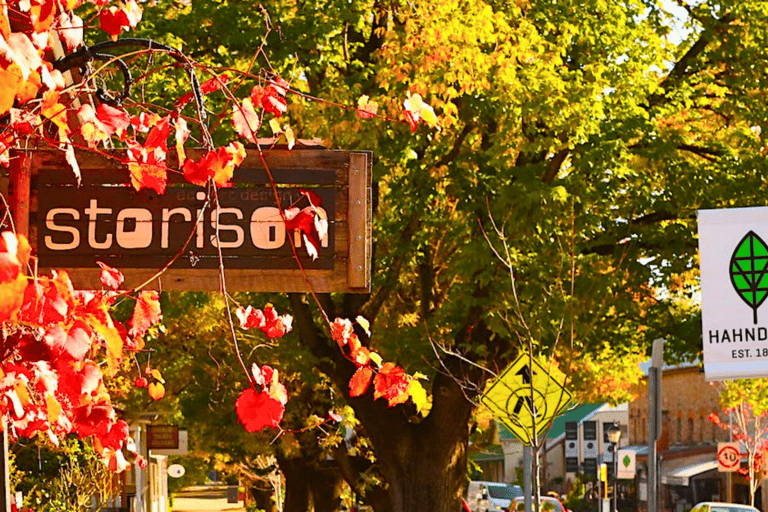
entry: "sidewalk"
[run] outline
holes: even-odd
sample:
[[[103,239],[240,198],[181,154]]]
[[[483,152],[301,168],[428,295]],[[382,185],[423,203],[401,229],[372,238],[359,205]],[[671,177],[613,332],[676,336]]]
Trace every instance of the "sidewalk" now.
[[[174,512],[245,512],[245,508],[242,502],[232,503],[227,503],[227,492],[228,486],[224,485],[208,485],[204,486],[194,486],[186,488],[174,496],[172,510]]]

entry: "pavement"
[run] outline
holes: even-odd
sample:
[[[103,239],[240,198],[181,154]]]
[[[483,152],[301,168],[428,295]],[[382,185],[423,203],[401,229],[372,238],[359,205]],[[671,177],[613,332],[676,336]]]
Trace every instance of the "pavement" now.
[[[227,496],[227,486],[221,485],[207,485],[203,486],[194,486],[186,488],[174,495],[171,511],[176,512],[245,512],[245,508],[242,501],[235,503],[228,503]]]

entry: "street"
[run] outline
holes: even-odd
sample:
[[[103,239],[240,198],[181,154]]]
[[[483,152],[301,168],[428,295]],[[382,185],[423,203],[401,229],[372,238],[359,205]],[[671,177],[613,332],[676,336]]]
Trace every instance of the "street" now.
[[[244,512],[245,509],[241,501],[237,503],[227,503],[227,486],[194,486],[185,489],[175,495],[171,509],[174,512]]]

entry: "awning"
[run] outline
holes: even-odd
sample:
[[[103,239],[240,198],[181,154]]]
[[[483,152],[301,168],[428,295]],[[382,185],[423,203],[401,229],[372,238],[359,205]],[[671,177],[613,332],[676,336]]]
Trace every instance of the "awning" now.
[[[663,484],[672,485],[688,486],[690,482],[690,478],[705,472],[717,469],[718,465],[717,461],[707,461],[675,469],[668,474],[662,476],[661,480]]]

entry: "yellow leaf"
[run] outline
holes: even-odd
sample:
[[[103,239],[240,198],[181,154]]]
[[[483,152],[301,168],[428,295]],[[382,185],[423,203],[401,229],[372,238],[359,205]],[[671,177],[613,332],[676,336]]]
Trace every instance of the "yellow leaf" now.
[[[368,336],[370,336],[371,335],[370,330],[370,324],[368,320],[364,317],[359,315],[356,318],[357,323],[363,328]]]
[[[20,382],[15,386],[15,392],[17,396],[22,407],[27,407],[30,402],[30,397],[26,385]]]
[[[162,383],[150,383],[148,387],[148,392],[150,396],[156,401],[164,397],[165,393],[165,389]]]
[[[413,379],[409,383],[408,392],[419,413],[423,416],[427,413],[430,408],[430,402],[427,396],[426,390],[424,389],[419,380]]]
[[[376,367],[381,367],[383,359],[382,356],[375,352],[370,352],[369,356],[372,361],[378,366]]]
[[[281,128],[277,119],[273,118],[269,120],[269,125],[274,135],[278,135],[283,132],[282,128]]]
[[[159,370],[155,369],[152,369],[151,372],[152,377],[161,382],[162,383],[164,383],[165,382]]]
[[[46,394],[46,405],[48,418],[50,423],[55,423],[58,419],[60,415],[62,410],[61,406],[54,396],[50,394]]]

